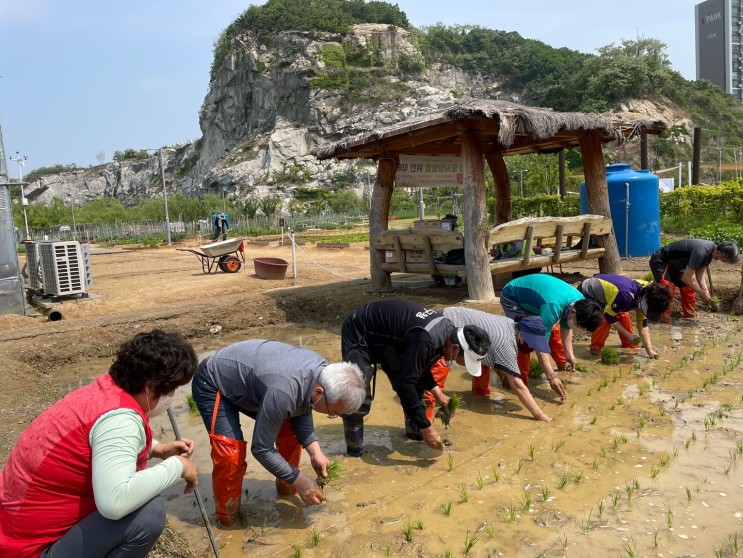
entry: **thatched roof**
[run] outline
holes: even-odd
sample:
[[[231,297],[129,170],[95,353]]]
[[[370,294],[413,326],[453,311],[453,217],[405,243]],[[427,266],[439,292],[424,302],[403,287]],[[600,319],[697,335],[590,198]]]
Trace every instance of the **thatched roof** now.
[[[576,146],[587,131],[598,131],[602,142],[623,141],[637,135],[642,131],[655,135],[667,128],[662,121],[648,119],[641,115],[556,112],[550,109],[531,107],[504,101],[472,100],[454,105],[444,110],[404,121],[398,124],[348,137],[330,145],[312,150],[319,159],[338,158],[376,158],[392,153],[426,155],[459,155],[461,151],[461,131],[466,128],[474,129],[479,136],[484,152],[511,155],[527,153],[549,153]]]

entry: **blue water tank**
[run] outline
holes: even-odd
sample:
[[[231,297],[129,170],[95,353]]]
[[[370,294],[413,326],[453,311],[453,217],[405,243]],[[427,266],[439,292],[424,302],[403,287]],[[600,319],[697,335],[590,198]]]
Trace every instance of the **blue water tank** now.
[[[659,177],[646,170],[632,170],[629,164],[617,163],[606,166],[610,210],[620,256],[625,257],[634,257],[649,256],[660,248],[660,202]],[[581,213],[589,213],[585,182],[580,183]]]

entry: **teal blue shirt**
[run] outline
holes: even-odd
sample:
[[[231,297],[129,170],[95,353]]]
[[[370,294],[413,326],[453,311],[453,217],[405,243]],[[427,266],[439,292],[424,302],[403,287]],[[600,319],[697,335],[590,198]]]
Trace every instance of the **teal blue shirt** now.
[[[502,288],[502,296],[515,302],[529,314],[540,316],[545,326],[547,339],[549,339],[552,327],[557,323],[563,328],[569,328],[566,314],[571,305],[584,297],[577,289],[565,282],[553,276],[541,273],[526,276],[511,280]]]

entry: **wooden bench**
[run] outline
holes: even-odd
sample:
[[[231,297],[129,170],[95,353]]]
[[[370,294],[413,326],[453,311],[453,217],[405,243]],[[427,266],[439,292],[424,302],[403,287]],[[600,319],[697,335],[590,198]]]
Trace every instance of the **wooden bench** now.
[[[582,215],[573,217],[553,217],[525,218],[498,225],[492,229],[489,238],[489,246],[494,246],[519,241],[525,242],[523,255],[489,262],[489,267],[493,275],[583,260],[599,258],[604,255],[603,237],[612,233],[612,222],[610,218],[598,215]],[[382,269],[387,272],[418,273],[446,276],[466,277],[466,265],[448,264],[436,260],[439,256],[456,248],[463,249],[464,237],[460,232],[402,229],[385,231],[377,236],[374,246],[383,261]],[[545,255],[536,255],[533,250],[538,247],[552,247],[552,253]],[[597,239],[593,247],[592,238]],[[572,248],[579,243],[580,248]]]

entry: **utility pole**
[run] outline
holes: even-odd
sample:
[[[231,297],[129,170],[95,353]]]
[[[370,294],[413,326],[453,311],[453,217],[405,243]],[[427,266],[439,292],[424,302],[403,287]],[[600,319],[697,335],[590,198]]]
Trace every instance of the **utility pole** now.
[[[513,171],[519,173],[520,192],[520,196],[524,198],[523,185],[523,174],[528,172],[528,170],[516,170],[518,171]]]
[[[21,202],[23,211],[25,227],[26,239],[30,238],[26,208],[28,204],[28,200],[26,199],[23,184],[22,169],[25,164],[26,159],[27,161],[27,156],[21,156],[17,150],[15,160],[11,155],[10,160],[16,162],[18,166],[19,178],[20,185],[21,191]]]
[[[166,181],[164,165],[163,158],[163,149],[162,146],[159,150],[159,156],[160,162],[163,192],[165,215],[166,241],[166,245],[171,245],[171,234],[169,216]]]

